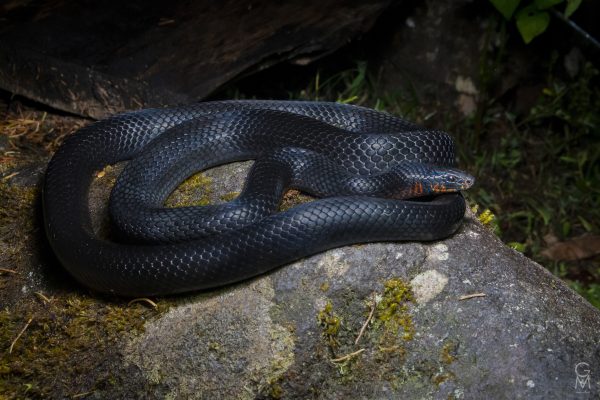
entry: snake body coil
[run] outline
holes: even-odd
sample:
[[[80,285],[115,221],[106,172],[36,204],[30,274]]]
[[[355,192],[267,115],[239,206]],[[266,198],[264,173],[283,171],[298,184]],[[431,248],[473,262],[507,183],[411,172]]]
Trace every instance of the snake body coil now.
[[[465,204],[461,194],[440,195],[429,201],[405,201],[377,196],[403,197],[390,188],[389,180],[409,176],[402,162],[414,169],[434,165],[450,171],[455,161],[453,140],[444,132],[428,130],[391,115],[360,107],[320,102],[260,101],[225,101],[194,104],[175,108],[143,110],[119,115],[86,127],[65,140],[48,165],[43,190],[43,205],[47,236],[59,260],[76,279],[95,290],[130,296],[168,294],[210,288],[247,279],[311,254],[351,243],[396,240],[434,240],[448,236],[456,230],[464,216]],[[191,207],[164,209],[162,204],[171,191],[185,178],[196,171],[224,163],[257,158],[240,198],[228,204],[203,208]],[[126,242],[116,242],[97,237],[91,226],[87,197],[93,174],[108,164],[131,159],[111,195],[111,213],[120,233],[131,238]],[[306,203],[281,213],[273,213],[284,190],[291,185],[321,196],[332,196]]]

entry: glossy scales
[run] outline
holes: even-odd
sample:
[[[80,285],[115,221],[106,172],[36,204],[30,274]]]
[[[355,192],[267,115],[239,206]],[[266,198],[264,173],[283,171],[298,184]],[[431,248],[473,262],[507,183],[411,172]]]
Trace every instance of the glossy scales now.
[[[44,217],[49,241],[62,264],[79,281],[95,290],[130,296],[166,294],[209,288],[243,280],[317,252],[352,243],[386,240],[434,240],[450,235],[459,225],[466,209],[461,195],[444,195],[426,203],[359,196],[362,190],[372,191],[372,182],[360,179],[381,176],[400,161],[414,161],[446,166],[454,165],[455,154],[453,140],[444,132],[427,130],[391,115],[355,106],[316,102],[229,101],[196,104],[169,109],[145,110],[119,115],[86,127],[66,140],[48,165],[43,192]],[[160,205],[178,183],[197,170],[226,162],[259,158],[248,180],[259,182],[245,192],[252,202],[222,206],[209,212],[186,208],[164,211]],[[111,206],[116,219],[122,219],[122,231],[130,230],[146,241],[167,233],[167,244],[132,244],[111,242],[95,236],[91,227],[86,195],[94,173],[108,164],[132,158],[113,196],[141,211],[142,217],[152,217],[146,226],[129,221],[127,207]],[[341,187],[343,196],[325,198],[276,214],[271,211],[277,200],[272,193],[285,187],[291,181],[302,187],[316,184],[318,194],[332,195]],[[274,174],[273,170],[295,151],[304,154],[307,159],[286,164],[292,166],[287,172]],[[312,171],[306,179],[304,161],[311,168],[325,172],[322,179]],[[205,230],[192,240],[181,231]],[[193,219],[203,214],[203,223]],[[265,177],[270,183],[261,187]]]

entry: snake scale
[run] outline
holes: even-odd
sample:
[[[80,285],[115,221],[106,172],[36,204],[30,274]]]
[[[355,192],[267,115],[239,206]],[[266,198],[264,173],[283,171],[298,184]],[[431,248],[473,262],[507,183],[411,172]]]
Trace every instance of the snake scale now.
[[[78,281],[97,291],[127,296],[163,295],[211,288],[244,280],[306,256],[343,245],[375,241],[436,240],[452,234],[459,227],[465,211],[465,201],[458,191],[472,186],[473,178],[455,168],[455,146],[451,136],[441,131],[429,130],[389,114],[357,106],[320,102],[248,100],[207,102],[162,109],[148,109],[120,114],[87,126],[65,140],[48,165],[43,188],[43,210],[47,237],[60,262]],[[179,183],[195,172],[224,163],[256,159],[240,197],[226,204],[204,207],[164,208],[163,202]],[[116,232],[113,239],[98,237],[92,228],[88,205],[88,193],[94,174],[107,165],[130,159],[111,193],[110,209]],[[284,192],[292,186],[322,198],[276,213]],[[403,199],[433,194],[420,201]]]

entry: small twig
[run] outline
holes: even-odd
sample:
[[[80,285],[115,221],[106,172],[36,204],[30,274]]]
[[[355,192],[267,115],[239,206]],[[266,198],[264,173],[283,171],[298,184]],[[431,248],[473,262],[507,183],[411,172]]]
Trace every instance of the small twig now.
[[[394,346],[388,347],[379,347],[379,350],[383,352],[390,352],[395,351],[401,348],[399,347],[401,346],[395,345]]]
[[[158,307],[158,305],[153,301],[147,298],[138,298],[131,300],[128,304],[128,306],[130,306],[135,303],[145,303],[149,304],[152,308],[157,309]]]
[[[18,272],[14,270],[4,268],[0,268],[0,272],[14,274],[18,274]]]
[[[174,19],[162,18],[161,17],[158,23],[158,26],[163,26],[172,24],[176,22]]]
[[[484,293],[476,293],[472,294],[466,295],[459,297],[459,300],[464,300],[479,297],[484,297],[487,295]]]
[[[16,176],[19,174],[19,171],[15,172],[14,172],[3,177],[2,176],[2,181],[7,181]]]
[[[14,346],[19,339],[28,327],[32,321],[33,320],[32,316],[27,322],[25,325],[12,342],[9,348],[9,354],[11,354],[13,350]]]
[[[46,303],[50,303],[51,301],[51,299],[44,295],[42,292],[38,291],[39,292],[35,292],[35,293],[42,301]]]
[[[551,11],[553,15],[561,20],[574,30],[585,39],[595,47],[596,47],[596,50],[600,50],[600,42],[597,40],[589,33],[563,14],[553,9]]]
[[[95,392],[95,390],[86,392],[82,393],[79,393],[71,396],[72,400],[73,399],[84,397],[91,394]]]
[[[354,352],[335,359],[331,359],[332,362],[340,362],[345,361],[354,357],[360,354],[366,350],[363,348],[359,350]]]
[[[355,345],[357,345],[365,330],[372,318],[374,314],[374,312],[376,308],[376,302],[375,295],[373,295],[373,302],[371,308],[370,313],[367,319],[364,324],[363,324],[355,341]]]

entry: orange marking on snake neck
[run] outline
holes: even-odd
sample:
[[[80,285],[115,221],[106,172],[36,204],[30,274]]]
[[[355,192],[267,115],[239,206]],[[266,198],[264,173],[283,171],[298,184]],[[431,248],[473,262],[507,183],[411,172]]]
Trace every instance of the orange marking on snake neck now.
[[[441,184],[435,184],[432,189],[434,193],[443,193],[447,191],[445,185]]]
[[[422,183],[418,182],[414,184],[413,190],[415,194],[422,194],[423,192],[423,188]]]

